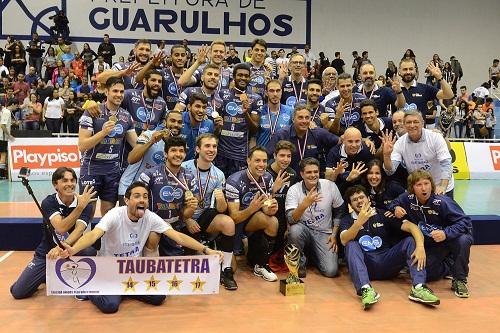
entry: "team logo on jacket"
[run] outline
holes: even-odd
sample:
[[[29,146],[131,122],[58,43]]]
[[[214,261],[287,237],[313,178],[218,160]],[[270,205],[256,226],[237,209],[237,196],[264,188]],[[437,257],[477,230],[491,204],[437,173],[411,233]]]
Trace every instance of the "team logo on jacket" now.
[[[359,243],[362,249],[367,252],[374,251],[382,246],[382,239],[378,236],[372,237],[368,235],[364,235],[359,239]]]

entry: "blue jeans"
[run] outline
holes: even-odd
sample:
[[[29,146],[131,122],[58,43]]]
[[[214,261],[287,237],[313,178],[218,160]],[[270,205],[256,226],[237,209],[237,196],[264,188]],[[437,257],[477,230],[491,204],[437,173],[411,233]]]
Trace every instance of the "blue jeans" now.
[[[455,138],[461,138],[463,137],[464,127],[465,126],[463,122],[459,121],[455,121],[454,126],[454,132]]]
[[[406,265],[409,267],[413,285],[422,284],[426,283],[427,274],[425,269],[418,271],[416,265],[412,265],[412,254],[416,248],[414,239],[411,237],[406,237],[394,246],[390,248],[378,251],[368,252],[363,251],[357,241],[349,241],[345,247],[345,252],[352,281],[357,291],[360,291],[361,287],[366,284],[370,284],[370,280],[383,280],[390,279],[397,276],[400,270]]]
[[[288,243],[295,245],[301,252],[300,264],[305,268],[306,262],[306,258],[304,254],[304,250],[306,247],[310,247],[314,253],[317,261],[318,268],[323,275],[329,277],[335,277],[338,273],[338,258],[337,253],[330,249],[329,250],[328,238],[331,234],[317,231],[308,227],[302,223],[299,222],[290,226],[288,236]]]

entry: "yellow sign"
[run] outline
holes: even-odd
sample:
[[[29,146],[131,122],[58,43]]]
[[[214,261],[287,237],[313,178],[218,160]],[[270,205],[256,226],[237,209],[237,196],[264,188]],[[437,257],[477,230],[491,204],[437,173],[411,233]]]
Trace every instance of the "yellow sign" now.
[[[470,173],[468,165],[467,158],[463,142],[451,142],[451,146],[452,150],[451,152],[453,165],[453,174],[455,179],[464,180],[470,180]]]

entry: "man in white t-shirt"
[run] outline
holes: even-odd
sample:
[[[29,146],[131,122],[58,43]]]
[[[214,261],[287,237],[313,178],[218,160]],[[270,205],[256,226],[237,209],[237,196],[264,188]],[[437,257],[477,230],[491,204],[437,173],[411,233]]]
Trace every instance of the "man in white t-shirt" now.
[[[341,217],[346,213],[343,199],[335,183],[325,179],[320,179],[320,162],[314,158],[309,157],[302,160],[299,165],[302,181],[290,187],[286,197],[285,208],[289,226],[288,237],[288,242],[298,247],[302,253],[299,268],[299,277],[306,277],[306,259],[304,255],[304,249],[310,246],[315,255],[317,264],[320,271],[324,276],[333,277],[338,273],[337,241],[336,239]]]
[[[396,140],[390,135],[383,135],[383,152],[384,168],[388,175],[392,175],[396,170],[400,163],[404,163],[409,174],[416,170],[425,170],[432,174],[433,179],[440,180],[436,185],[436,194],[445,194],[453,198],[454,181],[453,176],[452,159],[445,140],[443,136],[439,133],[423,128],[424,122],[421,113],[417,110],[406,111],[403,122],[407,132]]]
[[[7,101],[7,106],[2,108],[0,112],[0,179],[4,179],[7,178],[7,167],[6,160],[7,162],[8,142],[10,140],[15,140],[11,133],[12,112],[18,108],[18,101],[15,99],[11,99]]]
[[[134,182],[128,188],[125,194],[125,199],[126,206],[122,206],[111,209],[100,221],[92,231],[85,234],[72,246],[65,245],[66,249],[59,256],[64,257],[71,256],[95,243],[99,239],[101,239],[101,246],[97,256],[109,256],[140,257],[146,249],[150,251],[147,247],[146,243],[151,232],[163,234],[179,244],[208,255],[217,253],[222,259],[222,252],[210,249],[192,238],[173,229],[170,225],[157,215],[148,209],[148,188],[143,182]],[[112,313],[117,312],[123,297],[119,295],[89,295],[89,299],[104,313]],[[139,295],[130,297],[137,299],[149,304],[158,305],[162,304],[166,295]]]

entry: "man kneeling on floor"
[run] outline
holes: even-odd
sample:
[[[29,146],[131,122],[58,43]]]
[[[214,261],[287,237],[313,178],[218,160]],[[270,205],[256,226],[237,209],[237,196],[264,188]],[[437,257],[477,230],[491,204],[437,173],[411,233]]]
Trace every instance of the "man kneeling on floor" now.
[[[406,220],[400,221],[390,213],[371,207],[370,199],[364,187],[358,185],[348,188],[345,194],[345,199],[353,207],[353,213],[343,218],[340,224],[340,239],[345,248],[345,253],[351,278],[358,294],[361,298],[363,308],[366,309],[378,301],[380,296],[370,284],[370,279],[389,279],[397,276],[399,272],[406,264],[409,268],[412,280],[412,286],[409,296],[410,300],[436,306],[441,302],[426,285],[426,256],[424,248],[424,237],[416,225]],[[406,237],[391,248],[389,242],[391,229],[395,230],[400,229],[411,234],[414,237]]]
[[[117,256],[140,257],[146,248],[146,243],[151,232],[161,233],[181,245],[208,255],[217,254],[222,258],[222,252],[212,250],[188,236],[173,229],[170,225],[157,215],[148,209],[148,187],[143,183],[138,181],[131,184],[126,191],[125,196],[126,206],[122,206],[111,209],[100,221],[92,231],[85,234],[72,246],[65,244],[65,251],[60,251],[59,256],[65,258],[74,255],[82,249],[87,248],[101,238],[101,247],[97,256]],[[124,296],[119,295],[89,295],[90,301],[105,313],[116,313]],[[138,295],[128,297],[137,299],[148,304],[158,305],[162,304],[166,297],[165,295]],[[139,235],[133,242],[129,239],[129,235]],[[135,245],[138,239],[140,245]],[[52,254],[51,258],[58,257]]]

